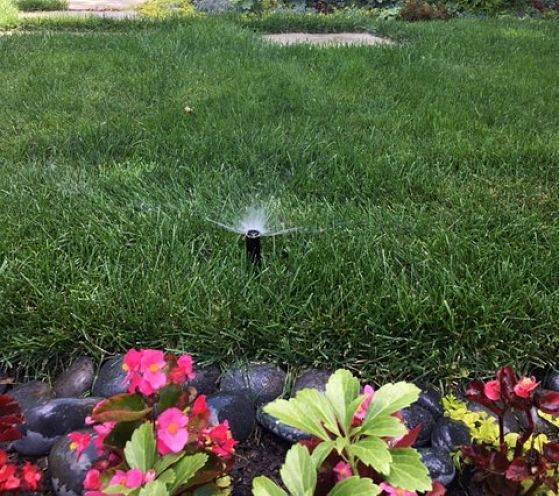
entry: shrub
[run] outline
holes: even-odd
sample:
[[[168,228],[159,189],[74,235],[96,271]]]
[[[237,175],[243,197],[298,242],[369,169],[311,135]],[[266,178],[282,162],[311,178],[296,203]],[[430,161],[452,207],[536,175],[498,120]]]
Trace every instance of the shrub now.
[[[68,4],[67,0],[17,0],[17,6],[19,10],[27,12],[32,11],[56,11],[65,10],[68,8]]]
[[[16,27],[18,24],[18,10],[11,0],[0,0],[0,29],[10,29]]]
[[[190,0],[147,0],[145,3],[138,7],[137,12],[142,16],[151,19],[159,20],[174,17],[193,17],[199,15]]]
[[[235,444],[226,422],[213,426],[209,422],[210,415],[204,396],[197,396],[192,387],[184,391],[182,387],[185,381],[193,378],[192,361],[188,354],[177,358],[157,350],[130,350],[124,358],[123,369],[127,372],[128,392],[102,401],[95,408],[86,423],[94,428],[95,435],[79,432],[70,433],[71,448],[79,456],[92,442],[101,458],[86,475],[84,486],[86,496],[103,494],[150,495],[164,496],[202,494],[228,494],[230,485],[227,473],[230,468]]]
[[[417,451],[409,447],[415,442],[419,429],[408,432],[401,419],[398,411],[417,400],[420,391],[416,386],[403,382],[385,385],[375,392],[370,386],[366,386],[361,394],[358,380],[345,370],[339,370],[329,380],[324,393],[311,389],[299,391],[295,397],[289,400],[277,400],[264,408],[265,412],[275,417],[282,423],[301,430],[313,438],[292,448],[281,471],[282,480],[292,496],[326,495],[379,494],[382,490],[408,492],[437,490],[437,494],[443,494],[445,489],[433,485]],[[253,495],[258,496],[286,496],[285,492],[264,476],[253,480]]]
[[[399,13],[398,17],[403,20],[410,22],[437,20],[446,20],[451,19],[452,15],[444,4],[432,5],[424,0],[405,0],[405,1]]]
[[[466,393],[467,399],[482,406],[496,417],[497,421],[489,423],[488,414],[475,418],[463,411],[454,399],[446,400],[445,406],[451,417],[463,421],[470,428],[472,444],[461,448],[460,457],[464,464],[473,468],[475,481],[481,485],[485,494],[496,496],[513,496],[557,493],[558,488],[559,458],[559,443],[550,441],[543,435],[535,435],[536,415],[559,417],[559,393],[541,389],[534,378],[523,377],[519,379],[511,367],[505,367],[498,370],[495,379],[487,382],[473,381],[468,387]],[[519,414],[522,420],[520,432],[504,434],[504,417],[510,412]]]

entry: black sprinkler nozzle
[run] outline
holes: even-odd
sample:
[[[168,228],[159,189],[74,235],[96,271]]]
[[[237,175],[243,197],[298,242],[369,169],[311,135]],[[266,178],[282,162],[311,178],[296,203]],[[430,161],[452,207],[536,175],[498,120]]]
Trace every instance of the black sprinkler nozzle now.
[[[260,231],[256,230],[248,230],[245,236],[246,249],[247,259],[249,263],[255,266],[260,266],[262,258],[261,255],[261,235]]]

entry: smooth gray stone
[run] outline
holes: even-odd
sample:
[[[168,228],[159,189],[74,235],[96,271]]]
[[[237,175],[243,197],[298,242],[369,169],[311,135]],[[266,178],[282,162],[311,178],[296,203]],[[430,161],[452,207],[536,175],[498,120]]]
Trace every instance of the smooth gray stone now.
[[[241,393],[247,394],[257,407],[267,403],[277,398],[283,394],[285,385],[286,375],[281,369],[274,365],[268,364],[250,364],[246,365],[234,366],[225,372],[221,382],[220,389],[221,392]]]
[[[401,414],[405,425],[410,430],[420,425],[421,425],[420,432],[414,445],[414,447],[423,447],[430,444],[431,435],[435,422],[432,414],[427,410],[417,405],[417,403],[401,410]]]
[[[69,449],[70,442],[67,436],[62,436],[54,443],[48,459],[52,483],[56,496],[81,496],[83,489],[83,483],[86,473],[99,458],[92,443],[78,458],[75,452]],[[84,429],[79,432],[91,434],[93,429]]]
[[[429,411],[433,416],[436,419],[440,418],[444,413],[441,402],[441,396],[439,392],[431,388],[429,388],[421,392],[416,404]]]
[[[55,381],[53,389],[56,397],[62,398],[81,397],[86,393],[90,391],[93,382],[95,371],[93,361],[88,357],[80,357],[65,371]]]
[[[116,356],[110,358],[106,361],[102,365],[92,390],[92,395],[98,397],[107,398],[119,394],[127,392],[128,387],[125,381],[126,374],[122,369],[123,356]]]
[[[194,379],[185,383],[183,387],[194,387],[199,394],[207,395],[217,393],[219,379],[221,374],[220,370],[215,364],[203,367],[196,367],[194,371],[196,375]]]
[[[29,410],[47,402],[52,398],[52,391],[49,385],[40,381],[31,381],[17,386],[7,393],[11,397],[18,402],[24,414]]]
[[[312,438],[309,435],[299,430],[281,423],[274,417],[266,413],[259,409],[256,414],[257,422],[263,427],[268,430],[281,439],[291,443],[293,443]]]
[[[60,398],[51,400],[28,411],[25,418],[25,422],[22,426],[22,439],[14,442],[14,449],[21,454],[28,456],[42,456],[48,454],[51,448],[59,437],[84,427],[86,418],[101,399],[95,398],[78,399],[74,398]]]
[[[555,371],[551,371],[546,374],[543,385],[544,388],[550,390],[557,392],[559,392],[559,372]]]
[[[448,452],[444,451],[440,451],[433,448],[420,448],[417,450],[420,455],[423,462],[427,468],[432,479],[432,480],[440,482],[442,485],[447,486],[452,483],[456,474],[456,470]]]
[[[298,391],[305,389],[315,389],[321,392],[324,392],[327,383],[331,375],[331,373],[325,370],[317,369],[312,369],[305,372],[300,376],[297,379],[294,384],[291,392],[291,396],[295,396]]]
[[[464,424],[442,417],[436,423],[431,434],[431,444],[433,448],[450,452],[455,451],[458,447],[470,444],[470,437],[468,429]]]
[[[224,393],[218,393],[207,397],[207,404],[210,411],[210,422],[214,425],[218,424],[227,420],[233,436],[235,440],[242,442],[248,439],[254,430],[255,424],[255,411],[251,402],[244,394]]]

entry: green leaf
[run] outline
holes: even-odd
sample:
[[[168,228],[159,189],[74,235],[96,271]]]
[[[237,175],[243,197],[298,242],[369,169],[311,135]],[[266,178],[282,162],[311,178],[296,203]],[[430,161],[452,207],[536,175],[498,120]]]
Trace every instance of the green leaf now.
[[[92,419],[97,422],[101,423],[113,421],[118,422],[139,420],[144,418],[150,413],[152,409],[148,407],[142,397],[138,395],[121,394],[112,397],[104,401],[92,411]]]
[[[347,370],[340,369],[331,376],[326,386],[325,394],[333,408],[339,423],[345,434],[349,431],[353,415],[356,410],[352,405],[359,396],[360,388],[359,381]]]
[[[164,472],[160,474],[157,478],[157,480],[167,485],[172,483],[176,480],[176,476],[174,471],[172,470],[174,469],[169,468]]]
[[[311,455],[312,460],[316,470],[319,469],[335,447],[335,443],[332,441],[321,442],[318,446],[316,446]]]
[[[295,397],[298,401],[302,401],[307,409],[311,417],[320,420],[329,431],[337,436],[341,436],[335,412],[331,404],[324,394],[314,389],[305,389],[298,392]]]
[[[175,481],[170,485],[169,490],[171,494],[179,487],[185,485],[195,476],[197,472],[205,466],[208,460],[208,455],[203,453],[199,453],[194,455],[181,458],[173,467],[175,474]]]
[[[369,408],[364,424],[367,424],[369,420],[381,416],[385,417],[394,413],[408,406],[413,403],[418,399],[420,391],[414,384],[404,382],[400,382],[395,384],[390,383],[383,386],[375,392],[374,399]]]
[[[297,395],[296,397],[289,400],[280,399],[268,404],[264,407],[264,411],[277,419],[282,423],[300,430],[323,440],[328,440],[330,439],[319,419],[311,415],[309,405]]]
[[[151,482],[142,488],[138,496],[169,496],[170,494],[165,485],[161,482],[156,480]]]
[[[313,496],[317,480],[316,470],[312,461],[311,457],[307,448],[301,445],[295,445],[287,452],[285,463],[280,470],[282,481],[293,496]]]
[[[157,406],[158,411],[162,412],[170,408],[177,406],[177,403],[183,392],[179,386],[172,384],[161,389],[159,393],[159,400]]]
[[[126,461],[130,468],[140,470],[144,473],[153,468],[156,460],[156,444],[153,430],[153,426],[150,422],[146,422],[134,431],[130,440],[126,444],[124,451]]]
[[[381,439],[377,437],[371,437],[363,439],[349,447],[348,450],[352,456],[359,458],[364,464],[383,474],[388,474],[390,470],[390,464],[392,460],[392,457],[386,443]]]
[[[157,461],[154,467],[157,476],[158,475],[174,464],[178,462],[186,453],[179,453],[177,454],[170,454],[165,456]]]
[[[354,476],[340,482],[330,491],[329,496],[377,496],[380,492],[379,487],[373,483],[371,479],[367,478],[361,478]]]
[[[121,450],[125,448],[126,443],[130,440],[134,431],[142,424],[142,420],[134,420],[136,421],[120,422],[117,423],[111,433],[105,438],[104,445],[118,448]]]
[[[361,435],[383,437],[388,437],[397,438],[401,437],[407,433],[407,429],[403,423],[397,418],[389,415],[390,416],[379,416],[371,418],[364,423],[358,431]]]
[[[427,491],[431,489],[432,483],[427,470],[422,462],[419,454],[415,449],[409,448],[399,448],[391,450],[392,460],[390,468],[390,472],[385,480],[391,485],[409,491]]]
[[[287,496],[287,493],[272,481],[266,477],[261,476],[253,479],[253,486],[252,490],[253,496]]]

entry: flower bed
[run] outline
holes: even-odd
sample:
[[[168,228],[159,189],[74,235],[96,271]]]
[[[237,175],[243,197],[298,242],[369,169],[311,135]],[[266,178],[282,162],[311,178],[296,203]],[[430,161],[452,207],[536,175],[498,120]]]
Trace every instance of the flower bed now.
[[[310,370],[295,380],[290,394],[286,394],[286,374],[270,363],[230,367],[219,380],[219,371],[212,367],[195,369],[190,355],[178,357],[155,350],[131,350],[124,356],[105,361],[94,382],[94,365],[87,357],[76,361],[50,388],[38,381],[19,385],[0,398],[0,440],[10,454],[0,451],[0,488],[4,493],[20,491],[42,494],[100,496],[111,494],[149,496],[222,494],[268,496],[383,494],[388,495],[542,495],[557,494],[559,463],[558,432],[559,392],[543,389],[535,377],[518,378],[511,368],[499,369],[496,378],[485,383],[473,381],[460,398],[450,394],[444,398],[432,389],[421,390],[411,383],[387,384],[376,389],[361,385],[349,372]],[[556,376],[548,376],[545,386],[558,390]]]

